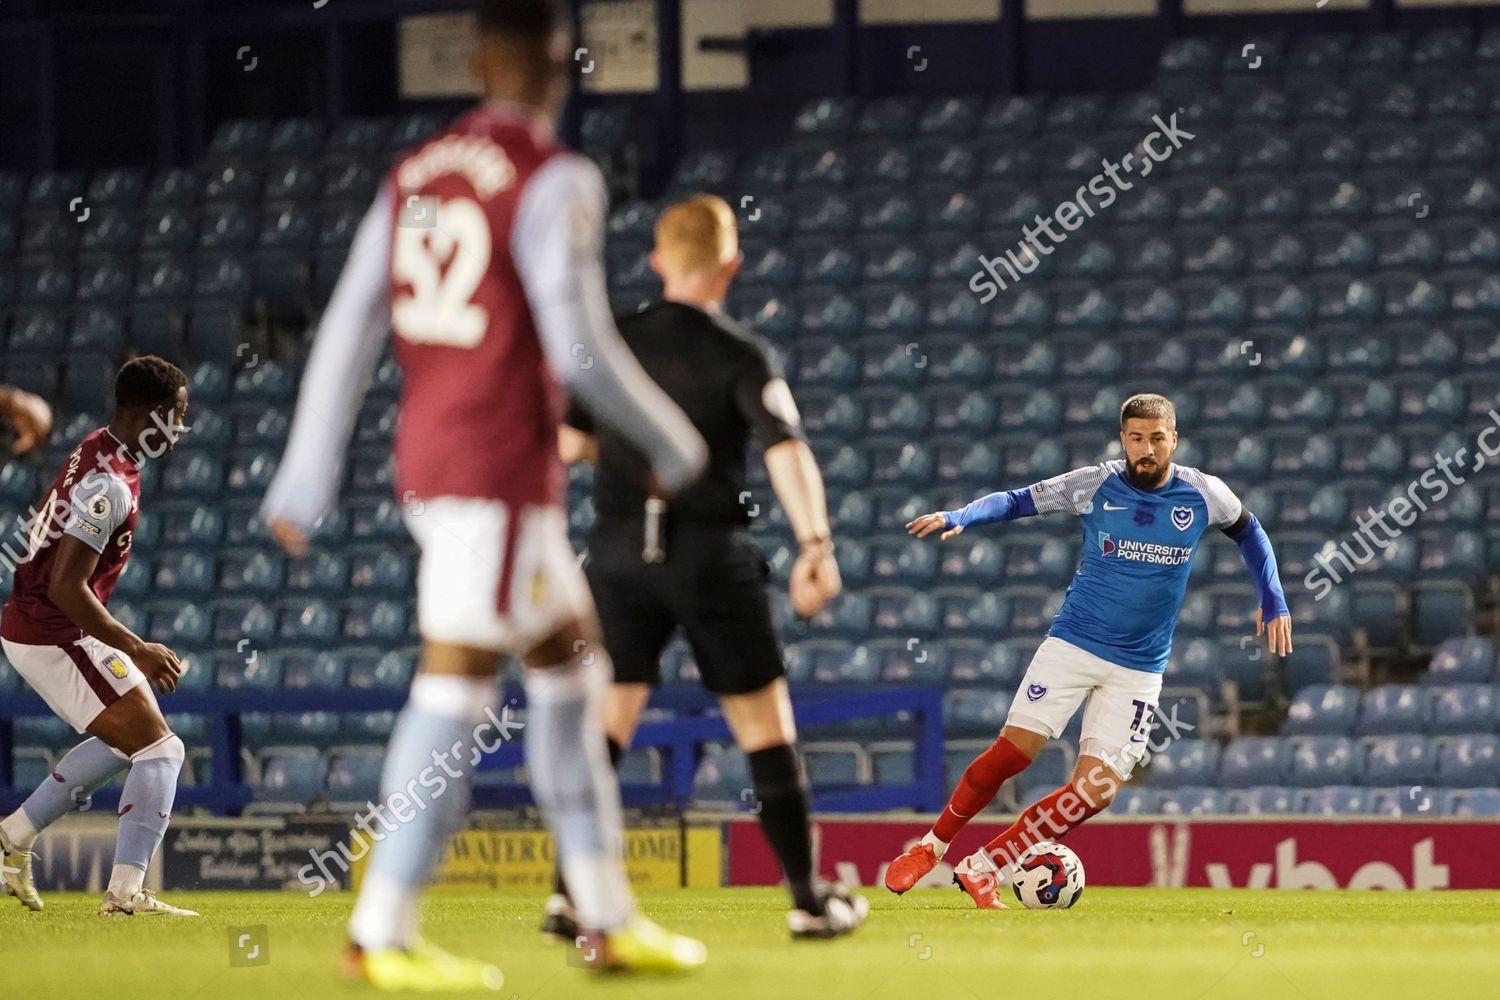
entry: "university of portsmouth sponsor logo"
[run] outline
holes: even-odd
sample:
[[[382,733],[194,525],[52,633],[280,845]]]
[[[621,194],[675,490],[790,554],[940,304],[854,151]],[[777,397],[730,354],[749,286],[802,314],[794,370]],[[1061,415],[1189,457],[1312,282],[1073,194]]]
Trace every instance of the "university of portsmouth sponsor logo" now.
[[[1108,533],[1098,532],[1099,548],[1102,556],[1126,560],[1162,565],[1174,566],[1184,564],[1191,558],[1193,550],[1191,546],[1175,546],[1144,542],[1132,539],[1113,539]]]
[[[1183,506],[1174,506],[1171,513],[1172,523],[1180,531],[1185,530],[1192,525],[1194,518],[1194,512],[1192,508]]]
[[[1041,699],[1047,692],[1047,686],[1039,683],[1030,683],[1026,690],[1026,695],[1029,701],[1035,702]]]

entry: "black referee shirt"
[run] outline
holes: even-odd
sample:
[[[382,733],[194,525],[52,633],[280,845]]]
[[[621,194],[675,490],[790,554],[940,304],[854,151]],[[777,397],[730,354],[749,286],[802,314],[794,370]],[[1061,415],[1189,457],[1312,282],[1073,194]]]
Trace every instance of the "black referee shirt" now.
[[[620,333],[649,377],[684,411],[708,444],[710,458],[703,478],[668,501],[672,519],[731,525],[748,523],[749,517],[739,497],[745,490],[748,442],[753,432],[764,448],[803,436],[791,394],[765,343],[722,314],[710,314],[681,302],[661,301],[617,321]],[[575,401],[565,420],[570,426],[597,437],[598,455],[593,494],[596,512],[601,519],[640,519],[648,493],[649,464],[624,438],[605,427],[596,428],[590,416]]]

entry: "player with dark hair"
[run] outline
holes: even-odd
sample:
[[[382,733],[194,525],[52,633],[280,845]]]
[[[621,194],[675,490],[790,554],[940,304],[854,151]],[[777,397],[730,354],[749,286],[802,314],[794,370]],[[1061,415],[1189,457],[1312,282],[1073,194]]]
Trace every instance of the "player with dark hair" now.
[[[602,177],[591,161],[558,145],[550,126],[568,66],[553,7],[542,0],[487,0],[480,5],[475,63],[485,101],[397,160],[357,234],[308,359],[286,455],[262,508],[273,535],[294,555],[305,552],[308,534],[332,506],[348,441],[368,378],[392,332],[403,377],[395,442],[396,490],[420,549],[416,607],[423,644],[420,666],[391,737],[380,796],[398,817],[415,796],[423,807],[383,839],[373,853],[350,924],[349,968],[378,987],[401,990],[499,989],[504,977],[493,965],[448,956],[420,938],[416,918],[419,896],[449,837],[466,816],[472,766],[436,774],[442,792],[426,791],[439,754],[471,743],[499,696],[495,673],[503,654],[524,661],[527,702],[524,738],[531,784],[580,912],[579,954],[590,968],[671,971],[698,967],[707,953],[700,942],[665,931],[638,913],[623,866],[620,794],[609,765],[600,716],[610,674],[588,588],[568,540],[557,435],[568,389],[644,453],[661,488],[675,493],[703,469],[706,447],[682,412],[645,376],[613,328],[600,259],[606,200]]]
[[[43,908],[31,874],[32,846],[38,834],[125,768],[130,768],[120,797],[120,824],[114,865],[100,915],[198,915],[163,902],[143,887],[145,873],[168,824],[186,748],[166,723],[151,689],[173,691],[185,667],[168,647],[139,638],[110,614],[106,605],[129,558],[138,511],[140,463],[170,451],[183,432],[188,396],[184,372],[157,356],[129,360],[116,376],[114,416],[109,424],[91,433],[73,450],[28,524],[24,552],[14,554],[7,539],[3,551],[18,558],[13,592],[0,612],[0,642],[11,665],[65,722],[91,737],[69,751],[18,810],[0,821],[0,875],[7,890],[33,911]]]
[[[1049,739],[1057,738],[1080,705],[1087,701],[1075,770],[1069,782],[1026,808],[1011,827],[955,866],[954,879],[981,909],[1003,909],[995,889],[1022,854],[1039,841],[1059,839],[1108,805],[1144,754],[1192,558],[1206,529],[1215,526],[1236,542],[1258,588],[1257,633],[1266,632],[1271,652],[1284,656],[1291,651],[1291,622],[1269,539],[1256,518],[1220,478],[1171,462],[1178,440],[1173,405],[1163,395],[1141,393],[1126,400],[1120,412],[1120,438],[1125,458],[1075,470],[1020,490],[990,494],[959,510],[925,514],[906,525],[912,535],[947,540],[976,525],[1050,513],[1075,514],[1083,521],[1083,556],[1063,604],[1019,685],[1004,727],[995,743],[971,762],[931,831],[888,866],[885,883],[895,893],[904,893],[930,872],[964,825],[993,800],[1004,781],[1023,771]]]
[[[722,303],[742,262],[733,211],[722,198],[699,194],[668,207],[657,222],[651,264],[663,280],[663,300],[620,322],[621,333],[650,376],[680,405],[710,444],[709,472],[702,480],[670,500],[655,493],[642,459],[622,434],[594,422],[585,406],[574,407],[559,439],[565,458],[597,460],[594,496],[598,518],[590,541],[588,574],[616,675],[604,716],[612,759],[618,761],[660,676],[660,656],[679,626],[691,644],[704,685],[718,696],[726,721],[748,759],[762,829],[782,865],[794,904],[787,921],[794,938],[830,938],[853,932],[867,914],[868,902],[839,885],[817,884],[813,876],[809,807],[783,661],[764,587],[765,561],[745,532],[746,459],[752,435],[758,439],[771,481],[801,548],[791,572],[789,591],[796,612],[810,617],[840,592],[841,582],[834,556],[822,476],[804,436],[793,396],[765,344],[722,314]],[[574,934],[572,908],[559,884],[549,904],[544,930],[564,938]]]

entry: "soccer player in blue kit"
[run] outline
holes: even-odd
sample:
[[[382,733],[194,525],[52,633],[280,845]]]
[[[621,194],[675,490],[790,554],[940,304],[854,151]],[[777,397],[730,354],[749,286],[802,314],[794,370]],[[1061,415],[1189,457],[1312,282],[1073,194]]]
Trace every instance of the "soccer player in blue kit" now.
[[[1173,404],[1163,395],[1137,394],[1122,404],[1120,437],[1125,458],[1075,470],[1020,490],[992,493],[958,510],[925,514],[906,525],[919,538],[941,531],[940,540],[952,539],[970,527],[1040,514],[1072,513],[1083,521],[1083,555],[1063,604],[1022,679],[1001,735],[970,764],[931,831],[887,867],[886,886],[899,895],[933,869],[965,823],[992,801],[1004,781],[1024,770],[1048,740],[1058,737],[1076,710],[1087,700],[1077,761],[1070,782],[1025,809],[1010,828],[955,866],[954,880],[981,909],[1005,909],[996,892],[1008,867],[1037,842],[1059,839],[1108,805],[1144,753],[1194,552],[1210,526],[1236,541],[1258,589],[1257,634],[1265,633],[1272,653],[1291,653],[1291,622],[1269,539],[1256,518],[1219,478],[1171,462],[1178,441]]]

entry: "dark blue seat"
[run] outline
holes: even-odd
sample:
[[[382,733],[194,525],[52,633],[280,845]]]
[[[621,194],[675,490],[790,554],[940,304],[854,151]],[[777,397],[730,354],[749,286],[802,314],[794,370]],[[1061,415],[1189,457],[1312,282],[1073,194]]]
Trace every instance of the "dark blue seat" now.
[[[1431,783],[1435,772],[1436,756],[1431,745],[1426,737],[1413,735],[1374,736],[1369,739],[1363,767],[1363,784],[1373,787],[1390,786],[1419,786]]]
[[[1437,779],[1440,784],[1451,787],[1468,788],[1486,786],[1494,782],[1500,771],[1500,738],[1491,732],[1444,737],[1440,742],[1437,763]]]
[[[1164,791],[1160,800],[1159,811],[1167,815],[1182,815],[1195,816],[1223,814],[1227,812],[1229,803],[1227,793],[1219,788],[1199,786],[1186,786],[1180,788]]]
[[[1359,696],[1357,690],[1349,686],[1317,684],[1304,687],[1297,691],[1288,710],[1287,718],[1282,727],[1283,735],[1313,735],[1346,736],[1352,735],[1359,709]]]
[[[1368,736],[1405,733],[1420,733],[1425,731],[1430,711],[1429,690],[1415,685],[1384,685],[1366,692],[1361,699],[1360,715],[1356,730],[1359,735]]]
[[[1495,648],[1491,639],[1483,636],[1458,636],[1443,640],[1434,651],[1425,680],[1432,683],[1489,682],[1495,674]]]
[[[1146,776],[1152,786],[1160,788],[1173,788],[1208,785],[1214,782],[1218,770],[1220,749],[1215,741],[1200,739],[1180,739],[1172,742],[1163,750],[1150,755]]]
[[[1225,747],[1221,758],[1219,771],[1221,783],[1230,788],[1240,788],[1281,783],[1285,778],[1290,754],[1288,743],[1276,737],[1240,737],[1233,740]]]
[[[1296,790],[1280,786],[1258,786],[1246,789],[1238,790],[1231,793],[1231,812],[1240,815],[1286,815],[1298,812],[1299,801]]]
[[[1343,736],[1308,736],[1293,739],[1289,771],[1287,777],[1289,784],[1298,787],[1313,787],[1354,783],[1359,773],[1359,756],[1357,746],[1353,740]]]
[[[279,747],[262,750],[260,762],[260,780],[255,791],[257,800],[298,804],[306,804],[322,797],[327,776],[327,764],[321,752],[314,747]]]
[[[1500,700],[1494,687],[1487,684],[1464,683],[1439,686],[1430,688],[1431,711],[1427,732],[1437,735],[1492,733],[1500,728]]]
[[[1353,785],[1336,785],[1303,790],[1302,812],[1306,814],[1331,816],[1342,815],[1366,815],[1372,810],[1371,790]]]

